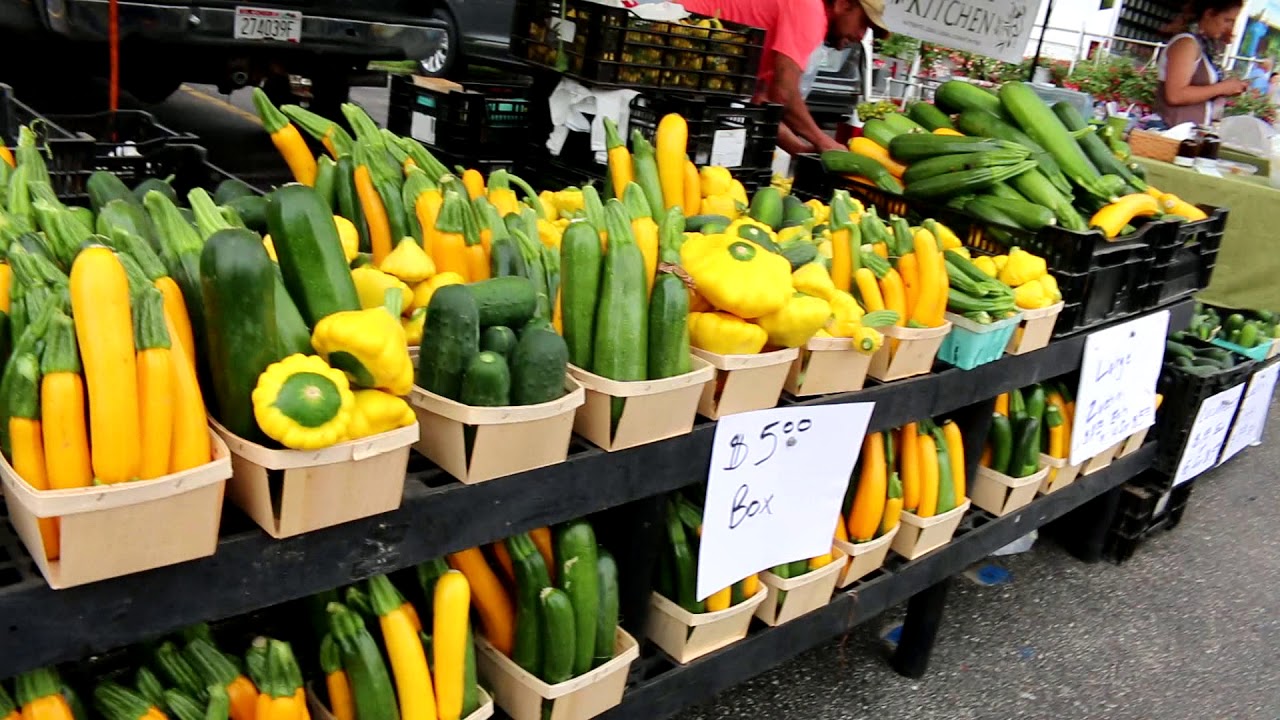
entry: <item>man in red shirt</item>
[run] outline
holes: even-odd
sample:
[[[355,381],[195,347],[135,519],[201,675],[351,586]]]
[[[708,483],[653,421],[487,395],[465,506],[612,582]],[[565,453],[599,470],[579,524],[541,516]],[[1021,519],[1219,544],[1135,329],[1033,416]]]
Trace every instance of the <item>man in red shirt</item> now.
[[[783,124],[779,132],[779,146],[791,154],[844,148],[822,131],[809,112],[800,85],[800,80],[813,54],[824,42],[833,48],[842,49],[862,40],[868,30],[874,30],[878,36],[887,34],[883,18],[884,0],[678,0],[688,11],[765,29],[764,49],[758,74],[757,98],[784,105]]]

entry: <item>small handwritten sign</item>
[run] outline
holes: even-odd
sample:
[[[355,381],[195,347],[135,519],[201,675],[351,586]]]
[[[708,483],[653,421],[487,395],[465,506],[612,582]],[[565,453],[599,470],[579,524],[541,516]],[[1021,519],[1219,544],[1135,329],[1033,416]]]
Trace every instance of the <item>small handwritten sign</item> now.
[[[892,31],[951,48],[982,54],[1009,63],[1017,63],[1022,60],[1040,4],[1023,0],[950,0],[944,3],[933,0],[891,0],[884,4],[884,25]]]
[[[810,407],[789,407],[730,415],[720,419],[714,437],[699,553],[696,595],[700,600],[754,573],[784,563],[828,553],[848,482],[861,447],[875,403],[853,403]]]
[[[1246,385],[1242,383],[1205,399],[1198,410],[1174,477],[1174,486],[1179,485],[1190,480],[1216,464]]]
[[[1162,311],[1093,333],[1087,338],[1081,366],[1071,441],[1070,463],[1079,464],[1113,446],[1135,432],[1149,427],[1154,423],[1156,386],[1160,373],[1170,312]]]
[[[1241,402],[1240,409],[1219,462],[1223,463],[1247,447],[1261,442],[1280,370],[1280,364],[1273,364],[1255,373],[1249,383]]]

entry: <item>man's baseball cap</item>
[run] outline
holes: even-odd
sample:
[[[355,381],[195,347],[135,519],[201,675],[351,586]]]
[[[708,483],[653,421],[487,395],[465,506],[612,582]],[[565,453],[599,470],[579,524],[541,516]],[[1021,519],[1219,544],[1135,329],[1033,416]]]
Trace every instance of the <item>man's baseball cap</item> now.
[[[889,31],[884,21],[884,0],[859,0],[861,6],[873,26],[873,31],[876,37],[883,37],[888,35]]]

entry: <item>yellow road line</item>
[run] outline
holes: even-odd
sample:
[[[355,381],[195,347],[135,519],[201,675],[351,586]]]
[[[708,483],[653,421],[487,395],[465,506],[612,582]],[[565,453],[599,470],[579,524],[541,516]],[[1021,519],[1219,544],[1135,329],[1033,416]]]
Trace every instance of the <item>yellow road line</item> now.
[[[216,106],[241,118],[260,126],[262,125],[261,119],[257,115],[216,97],[192,88],[185,84],[179,87],[180,91],[191,97]]]

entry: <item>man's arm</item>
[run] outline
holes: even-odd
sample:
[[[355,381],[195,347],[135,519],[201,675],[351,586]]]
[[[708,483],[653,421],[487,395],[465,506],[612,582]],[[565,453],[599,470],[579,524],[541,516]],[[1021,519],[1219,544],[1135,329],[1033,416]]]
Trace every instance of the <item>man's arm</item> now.
[[[784,106],[783,123],[800,139],[806,141],[819,151],[844,148],[819,127],[808,110],[805,100],[800,90],[800,80],[804,70],[794,60],[780,53],[774,53],[775,71],[769,89],[769,100]],[[787,140],[780,133],[780,142]],[[783,150],[792,151],[784,146]]]
[[[791,155],[814,153],[816,150],[814,145],[795,134],[785,123],[779,125],[777,144],[780,148]]]

